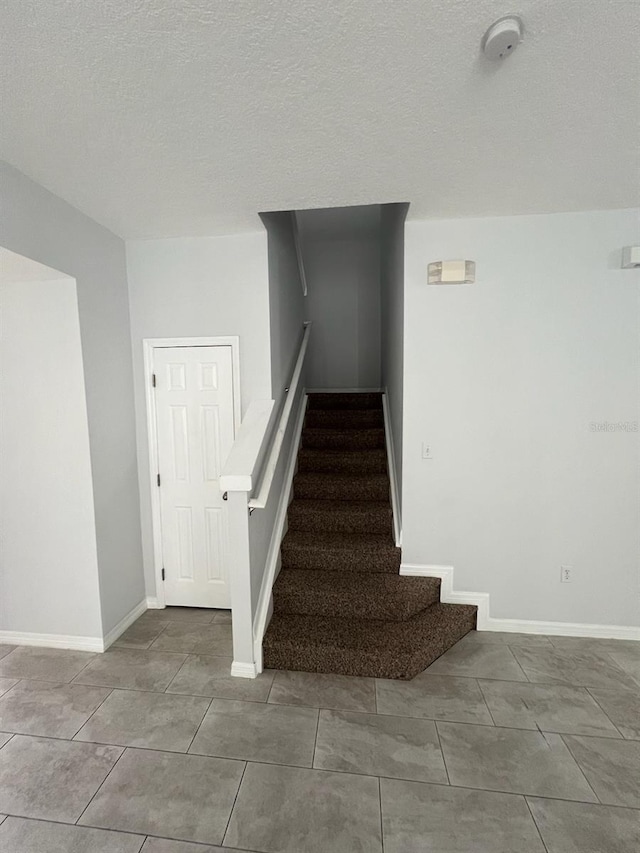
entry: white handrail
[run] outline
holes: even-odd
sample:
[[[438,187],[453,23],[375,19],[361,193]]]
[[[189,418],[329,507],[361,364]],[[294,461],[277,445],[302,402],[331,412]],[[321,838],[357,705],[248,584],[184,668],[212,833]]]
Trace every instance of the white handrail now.
[[[249,510],[262,509],[266,507],[279,458],[282,445],[287,429],[300,382],[310,334],[311,323],[306,321],[302,340],[290,384],[286,391],[286,398],[271,448],[257,496],[249,501]]]
[[[259,399],[251,403],[243,419],[220,477],[220,487],[222,492],[235,491],[252,492],[256,484],[254,480],[275,401],[273,400]]]

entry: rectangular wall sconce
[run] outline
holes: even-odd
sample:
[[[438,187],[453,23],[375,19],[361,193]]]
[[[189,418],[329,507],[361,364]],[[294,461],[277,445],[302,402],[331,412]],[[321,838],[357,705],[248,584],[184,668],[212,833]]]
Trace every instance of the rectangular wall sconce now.
[[[442,261],[434,262],[428,265],[428,284],[467,284],[475,282],[475,262],[467,260],[455,260],[453,261]]]

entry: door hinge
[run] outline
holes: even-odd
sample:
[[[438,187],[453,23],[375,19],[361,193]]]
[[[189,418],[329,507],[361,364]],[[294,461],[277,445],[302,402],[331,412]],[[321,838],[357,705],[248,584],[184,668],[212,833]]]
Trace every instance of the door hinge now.
[[[157,486],[160,487],[161,483],[161,478],[159,472],[157,475]]]
[[[156,375],[154,372],[152,375],[152,385],[155,389],[156,385]]]
[[[162,568],[161,573],[162,581],[165,581],[165,570],[166,569]]]

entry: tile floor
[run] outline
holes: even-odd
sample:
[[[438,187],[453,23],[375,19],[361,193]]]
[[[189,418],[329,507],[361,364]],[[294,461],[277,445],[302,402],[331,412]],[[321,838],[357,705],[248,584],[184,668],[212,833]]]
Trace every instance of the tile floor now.
[[[640,643],[485,633],[469,635],[412,682],[269,671],[254,681],[230,678],[231,627],[228,613],[173,608],[145,613],[105,655],[0,645],[0,850],[15,853],[205,853],[237,850],[263,853],[623,853],[640,851]]]

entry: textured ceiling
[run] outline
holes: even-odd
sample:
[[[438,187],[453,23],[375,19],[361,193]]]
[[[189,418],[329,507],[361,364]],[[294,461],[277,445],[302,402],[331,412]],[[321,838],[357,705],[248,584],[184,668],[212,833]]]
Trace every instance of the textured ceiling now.
[[[639,199],[640,14],[637,0],[518,0],[513,7],[509,0],[44,0],[1,0],[0,15],[2,68],[0,157],[124,237],[213,234],[260,228],[257,211],[411,201],[410,218],[491,215],[635,206]],[[504,64],[488,63],[478,52],[485,27],[509,11],[525,19],[525,41]]]

